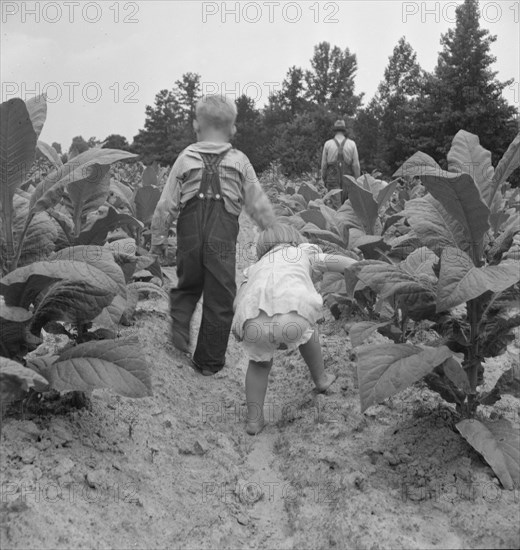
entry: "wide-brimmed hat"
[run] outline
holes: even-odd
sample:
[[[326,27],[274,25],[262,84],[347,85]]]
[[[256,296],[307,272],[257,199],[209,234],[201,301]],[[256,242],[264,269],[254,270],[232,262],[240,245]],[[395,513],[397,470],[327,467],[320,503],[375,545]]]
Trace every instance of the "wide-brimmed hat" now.
[[[345,121],[341,119],[339,119],[335,121],[333,128],[334,131],[341,131],[346,132],[347,130]]]

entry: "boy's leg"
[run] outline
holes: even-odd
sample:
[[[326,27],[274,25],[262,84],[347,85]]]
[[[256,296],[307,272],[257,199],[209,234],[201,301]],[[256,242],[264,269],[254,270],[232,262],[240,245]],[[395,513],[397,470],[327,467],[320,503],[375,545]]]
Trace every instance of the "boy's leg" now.
[[[235,253],[233,249],[233,261],[219,261],[216,254],[215,259],[205,271],[204,286],[203,311],[196,349],[194,355],[194,361],[201,366],[217,372],[224,366],[227,347],[233,319],[233,303],[236,293],[235,270]]]
[[[177,287],[170,291],[170,311],[172,319],[172,337],[174,345],[182,351],[188,352],[190,323],[195,308],[202,294],[204,283],[204,271],[201,259],[201,252],[200,215],[197,208],[197,202],[181,212],[177,228],[177,270],[178,282]]]
[[[318,333],[316,329],[314,329],[314,333],[308,342],[300,346],[299,349],[305,362],[309,368],[313,381],[318,391],[325,391],[334,381],[336,379],[333,375],[325,373],[324,369],[324,365],[321,348],[319,341]]]
[[[261,431],[265,424],[263,410],[268,381],[268,377],[272,364],[272,360],[259,362],[250,360],[248,366],[245,383],[247,407],[247,417],[246,432],[254,436]]]
[[[210,214],[206,228],[208,232],[202,255],[204,267],[203,312],[196,349],[193,358],[196,364],[205,369],[217,372],[223,368],[225,361],[225,355],[233,319],[233,303],[236,293],[236,241],[238,234],[238,218],[224,211],[224,204],[215,204]]]

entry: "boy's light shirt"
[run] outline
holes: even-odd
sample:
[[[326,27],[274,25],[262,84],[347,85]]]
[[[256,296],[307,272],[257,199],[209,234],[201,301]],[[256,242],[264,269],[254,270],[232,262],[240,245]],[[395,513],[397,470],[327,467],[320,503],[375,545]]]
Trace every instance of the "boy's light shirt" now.
[[[199,153],[219,154],[229,151],[220,164],[219,171],[222,194],[224,198],[224,204],[227,211],[238,216],[244,206],[248,215],[263,229],[273,222],[274,214],[269,200],[261,187],[254,169],[245,154],[233,148],[230,143],[218,143],[201,141],[188,146],[178,157],[172,168],[153,216],[151,227],[152,233],[152,245],[160,245],[166,243],[168,230],[172,223],[178,216],[181,206],[197,194],[200,186],[203,163]]]
[[[323,149],[321,168],[322,177],[324,177],[326,168],[328,163],[332,163],[336,161],[338,154],[338,147],[334,139],[331,139],[326,142]],[[358,157],[358,153],[356,145],[354,141],[347,138],[344,144],[343,149],[344,158],[347,164],[352,164],[359,162]],[[341,144],[343,137],[338,140]]]

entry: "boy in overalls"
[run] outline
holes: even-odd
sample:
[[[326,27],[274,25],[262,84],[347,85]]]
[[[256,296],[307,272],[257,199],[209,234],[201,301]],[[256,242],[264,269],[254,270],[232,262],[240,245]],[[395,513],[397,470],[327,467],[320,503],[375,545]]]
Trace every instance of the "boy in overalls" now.
[[[275,218],[270,202],[259,183],[252,165],[243,153],[233,148],[229,142],[236,131],[235,124],[237,110],[234,102],[220,95],[207,95],[197,103],[194,127],[198,141],[181,152],[172,168],[152,220],[152,252],[162,255],[166,246],[168,230],[173,220],[177,218],[177,264],[178,286],[170,294],[173,344],[181,351],[188,353],[190,321],[199,299],[203,294],[203,313],[196,347],[192,360],[194,367],[205,375],[212,375],[222,369],[233,317],[233,303],[236,293],[235,271],[236,245],[239,228],[238,217],[243,207],[261,229],[269,227]]]
[[[344,120],[339,119],[335,123],[333,129],[335,134],[333,139],[327,141],[324,146],[322,156],[322,164],[321,168],[322,178],[327,190],[336,189],[341,189],[341,202],[339,205],[337,200],[332,201],[336,209],[348,199],[347,185],[344,180],[344,175],[349,175],[353,176],[357,179],[360,175],[360,168],[357,148],[354,141],[346,137],[347,129]]]

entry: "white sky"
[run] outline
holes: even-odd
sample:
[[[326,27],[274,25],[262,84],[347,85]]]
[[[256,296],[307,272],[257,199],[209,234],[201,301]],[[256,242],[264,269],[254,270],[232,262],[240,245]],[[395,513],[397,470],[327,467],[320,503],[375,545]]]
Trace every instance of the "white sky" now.
[[[160,89],[169,88],[186,72],[200,73],[204,91],[226,93],[232,96],[245,92],[264,106],[270,89],[278,89],[291,65],[309,68],[314,46],[324,40],[357,54],[356,93],[365,92],[365,104],[374,94],[397,40],[404,35],[414,48],[423,69],[432,70],[436,64],[441,33],[455,26],[455,6],[462,1],[420,1],[364,0],[273,2],[204,2],[191,0],[91,1],[80,0],[68,2],[1,0],[1,102],[16,97],[27,99],[45,90],[49,98],[48,117],[40,139],[50,143],[57,140],[67,150],[74,135],[103,139],[112,133],[123,134],[130,141],[144,125],[146,105],[153,105],[155,95]],[[502,0],[498,2],[481,1],[481,26],[498,36],[491,52],[498,58],[494,67],[500,80],[514,78],[515,83],[503,93],[511,104],[519,105],[520,32],[518,0]]]

